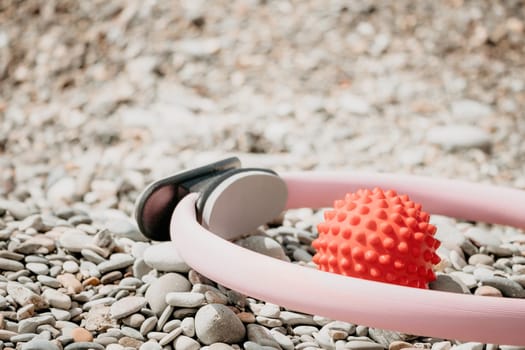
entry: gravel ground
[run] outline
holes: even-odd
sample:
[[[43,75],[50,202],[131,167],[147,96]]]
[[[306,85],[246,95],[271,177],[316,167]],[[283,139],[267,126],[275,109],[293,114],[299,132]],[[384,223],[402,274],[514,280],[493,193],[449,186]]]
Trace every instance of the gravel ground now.
[[[367,170],[422,174],[492,183],[525,189],[525,8],[522,1],[398,1],[387,4],[379,1],[215,1],[188,0],[175,2],[137,1],[0,0],[0,321],[0,341],[4,349],[174,349],[179,350],[244,348],[254,350],[268,347],[286,349],[398,349],[411,346],[438,349],[495,349],[499,346],[411,336],[297,313],[241,295],[207,280],[184,264],[167,243],[145,242],[131,218],[136,197],[148,182],[177,170],[237,154],[245,165],[268,167],[278,170]],[[433,216],[442,244],[438,279],[430,288],[468,293],[523,298],[525,282],[525,240],[520,230]],[[271,245],[266,254],[308,265],[313,253],[311,246],[322,212],[305,209],[286,213],[279,225],[265,231],[261,237],[239,243],[255,249]],[[206,322],[219,314],[220,323]],[[171,259],[157,259],[167,253]]]

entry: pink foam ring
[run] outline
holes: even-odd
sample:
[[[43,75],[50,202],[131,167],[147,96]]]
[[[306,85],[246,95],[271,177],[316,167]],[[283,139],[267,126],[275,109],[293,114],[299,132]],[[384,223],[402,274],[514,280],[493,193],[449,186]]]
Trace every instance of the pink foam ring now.
[[[182,200],[174,211],[171,222],[171,236],[184,260],[194,269],[217,282],[247,295],[283,306],[289,309],[359,324],[413,334],[466,341],[514,345],[525,345],[525,299],[495,298],[425,290],[359,279],[321,271],[271,258],[248,250],[216,236],[202,227],[197,221],[195,209],[196,194],[190,194]],[[289,196],[288,208],[311,207],[315,208],[329,206],[334,199],[362,187],[382,187],[395,189],[400,193],[407,193],[413,200],[422,204],[426,211],[462,218],[525,227],[525,191],[446,180],[408,176],[375,174],[331,173],[291,173],[283,175],[288,187]]]

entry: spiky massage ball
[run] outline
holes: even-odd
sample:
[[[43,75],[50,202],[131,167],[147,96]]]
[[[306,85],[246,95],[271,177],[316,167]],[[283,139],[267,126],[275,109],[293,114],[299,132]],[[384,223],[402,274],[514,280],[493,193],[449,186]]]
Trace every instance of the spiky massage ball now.
[[[324,213],[324,221],[317,225],[319,236],[311,243],[317,252],[313,259],[321,270],[371,280],[421,288],[428,288],[427,283],[436,279],[432,266],[440,262],[440,258],[435,252],[441,242],[434,238],[436,227],[429,223],[429,214],[421,210],[421,205],[411,201],[407,195],[399,195],[393,190],[384,191],[376,187],[373,191],[362,189],[354,193],[348,193],[343,200],[335,200],[333,209]]]

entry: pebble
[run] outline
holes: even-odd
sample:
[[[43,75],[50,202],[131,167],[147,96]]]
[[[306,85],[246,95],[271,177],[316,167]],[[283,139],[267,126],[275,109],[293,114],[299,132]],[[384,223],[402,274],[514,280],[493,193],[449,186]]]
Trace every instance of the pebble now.
[[[29,289],[18,283],[14,282],[8,282],[6,288],[7,292],[13,299],[18,305],[23,306],[29,304],[33,304],[36,310],[45,309],[49,306],[45,299],[40,296]]]
[[[270,332],[273,337],[278,344],[279,344],[282,349],[287,350],[293,350],[294,348],[294,344],[292,340],[287,336],[280,332],[276,330],[271,330]]]
[[[464,232],[464,235],[475,243],[479,246],[498,246],[502,244],[502,242],[496,234],[486,231],[476,227],[472,227]]]
[[[119,253],[121,254],[113,254],[109,260],[102,262],[97,265],[97,268],[101,274],[104,274],[116,270],[120,270],[132,265],[134,261],[133,257],[127,254]]]
[[[55,318],[51,315],[40,315],[42,316],[37,316],[29,318],[22,320],[18,323],[18,333],[34,333],[40,325],[48,324],[55,325]]]
[[[85,329],[81,327],[78,327],[71,330],[71,335],[74,341],[77,342],[90,342],[94,339],[91,333]]]
[[[200,346],[199,342],[187,336],[181,335],[176,338],[174,345],[175,350],[196,350],[200,349],[201,346]]]
[[[104,346],[94,342],[75,342],[65,346],[64,350],[104,350]]]
[[[471,256],[470,256],[467,262],[471,265],[483,265],[492,266],[494,263],[494,258],[488,255],[484,254],[475,254]]]
[[[441,341],[433,344],[432,345],[431,350],[450,350],[450,349],[452,346],[450,341]]]
[[[243,339],[246,333],[245,327],[232,310],[225,306],[220,304],[207,304],[199,309],[195,316],[195,327],[196,335],[202,343],[209,345],[216,342],[233,343],[238,343]]]
[[[136,313],[122,319],[122,322],[126,325],[133,328],[140,328],[140,326],[144,323],[145,319],[145,318],[142,314]]]
[[[476,287],[477,285],[477,281],[472,274],[467,273],[460,271],[454,271],[450,273],[450,276],[453,276],[459,279],[465,285],[470,289]]]
[[[62,286],[68,290],[68,293],[75,294],[79,293],[83,290],[82,285],[80,281],[72,274],[68,273],[66,273],[56,276],[57,280],[62,284]]]
[[[474,295],[484,296],[497,297],[501,297],[503,296],[502,292],[498,289],[489,285],[485,285],[478,287],[475,291]]]
[[[520,298],[525,298],[525,291],[523,287],[518,283],[510,279],[502,277],[494,276],[487,276],[480,279],[483,285],[487,285],[496,288],[501,291],[503,295],[507,297]]]
[[[167,304],[176,307],[184,307],[188,308],[197,307],[201,305],[205,302],[205,298],[203,294],[199,293],[189,292],[171,292],[166,295],[165,299]]]
[[[452,114],[457,117],[464,120],[477,122],[486,117],[490,116],[494,112],[490,106],[474,100],[463,99],[452,102],[451,107]]]
[[[452,350],[483,350],[484,346],[482,343],[471,342],[467,342],[467,343],[460,344],[458,345],[454,345],[452,348]]]
[[[162,346],[155,342],[147,341],[149,342],[146,342],[140,346],[139,350],[162,350]]]
[[[265,255],[282,260],[289,261],[281,245],[272,238],[265,236],[255,235],[249,237],[238,240],[235,243],[245,248],[259,253]]]
[[[140,330],[141,334],[145,336],[148,333],[154,329],[156,325],[158,320],[157,317],[153,316],[151,316],[144,321],[140,327]]]
[[[146,292],[145,297],[151,309],[155,314],[160,315],[167,305],[166,300],[166,294],[174,292],[188,292],[191,288],[190,282],[182,275],[175,273],[167,273],[154,281],[153,281]]]
[[[77,263],[73,261],[66,261],[62,266],[64,272],[71,273],[73,274],[79,271],[79,267]]]
[[[381,350],[385,349],[385,347],[379,344],[373,342],[356,340],[352,340],[348,342],[347,342],[344,347],[345,349],[356,350]]]
[[[170,332],[159,341],[159,345],[163,346],[167,345],[175,340],[182,332],[182,328],[178,327]]]
[[[145,298],[136,296],[131,296],[119,300],[112,304],[110,310],[110,314],[112,318],[116,319],[120,319],[140,311],[146,304],[147,302]]]
[[[164,243],[155,244],[147,248],[144,252],[143,258],[145,263],[150,267],[159,271],[176,272],[187,273],[190,269],[188,265],[184,262],[177,251],[173,242],[162,242]]]
[[[7,271],[18,271],[24,269],[24,265],[21,263],[17,261],[3,258],[0,258],[0,270]]]
[[[262,326],[254,324],[247,325],[247,336],[248,340],[253,342],[261,346],[266,346],[275,348],[279,349],[279,344],[268,329]]]
[[[32,339],[34,340],[32,340],[27,343],[23,345],[22,344],[21,350],[59,350],[59,348],[54,342],[47,340],[35,338]]]
[[[427,133],[427,140],[431,143],[436,144],[448,151],[462,150],[472,148],[478,148],[484,150],[489,150],[492,142],[489,134],[481,128],[467,125],[445,125],[447,126],[434,127]]]
[[[400,350],[406,348],[412,348],[413,346],[412,344],[402,341],[394,341],[388,345],[388,350]]]
[[[63,232],[58,241],[61,247],[73,253],[80,253],[84,249],[90,247],[93,243],[93,238],[82,231],[78,229],[68,229]]]
[[[441,274],[437,274],[436,278],[437,279],[429,283],[429,288],[433,290],[444,291],[448,292],[469,294],[470,292],[467,286],[458,278],[448,275]]]
[[[183,334],[189,337],[193,337],[195,334],[195,319],[192,317],[187,317],[182,320],[181,325],[182,330]]]
[[[54,307],[59,309],[68,310],[70,309],[72,304],[71,300],[69,296],[58,291],[53,289],[47,289],[42,293],[42,297],[46,300],[49,305],[49,306]]]

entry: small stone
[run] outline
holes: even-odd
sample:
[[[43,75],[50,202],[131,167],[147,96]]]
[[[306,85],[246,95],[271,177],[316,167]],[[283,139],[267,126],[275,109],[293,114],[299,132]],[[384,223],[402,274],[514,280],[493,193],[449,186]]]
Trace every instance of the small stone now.
[[[156,325],[158,320],[157,317],[153,316],[151,316],[144,321],[140,327],[140,330],[141,334],[145,336],[148,333],[154,329]]]
[[[462,281],[469,289],[473,288],[477,286],[477,282],[473,275],[471,274],[460,271],[454,271],[450,273],[450,275],[455,277]]]
[[[120,319],[140,311],[146,304],[147,302],[145,298],[136,296],[132,296],[124,298],[117,301],[112,305],[111,304],[110,313],[111,317],[115,319]]]
[[[13,299],[18,305],[23,306],[28,304],[32,304],[35,306],[35,310],[45,309],[49,306],[45,299],[40,296],[29,289],[18,283],[14,282],[8,282],[6,288],[7,292]]]
[[[156,280],[152,283],[146,292],[145,297],[152,310],[155,314],[160,315],[167,305],[166,300],[166,295],[171,292],[188,292],[191,288],[191,284],[186,278],[179,274],[175,273],[167,273]]]
[[[94,342],[75,342],[65,346],[64,350],[104,350],[104,346]]]
[[[187,317],[182,320],[181,325],[182,330],[183,334],[189,337],[194,337],[195,333],[195,321],[193,317]]]
[[[48,340],[36,338],[32,338],[34,339],[32,340],[27,343],[23,345],[22,344],[21,350],[59,350],[59,347],[53,342]]]
[[[46,324],[55,325],[55,318],[51,315],[43,315],[41,316],[37,316],[29,318],[23,320],[18,323],[18,333],[35,333],[38,326]]]
[[[267,327],[271,328],[278,327],[282,326],[282,321],[281,321],[278,319],[261,316],[257,316],[256,319],[257,323],[258,323]]]
[[[289,311],[281,311],[280,314],[280,318],[283,323],[283,324],[292,326],[299,325],[316,325],[315,321],[313,320],[313,316]]]
[[[468,342],[459,345],[455,345],[455,346],[451,348],[454,350],[483,350],[484,345],[481,343],[472,342]]]
[[[42,294],[42,296],[47,302],[50,306],[55,307],[61,309],[67,310],[71,308],[71,300],[69,296],[62,293],[56,290],[52,289],[46,289]]]
[[[172,342],[182,333],[182,329],[179,327],[173,330],[165,336],[159,341],[159,345],[163,346],[167,345]]]
[[[265,255],[281,260],[288,261],[288,259],[281,245],[273,239],[266,236],[255,235],[249,237],[238,240],[235,243],[245,248],[259,253]]]
[[[200,345],[199,342],[187,336],[181,335],[176,338],[174,345],[175,350],[196,350],[200,349]]]
[[[82,284],[74,275],[67,273],[56,276],[57,280],[62,284],[62,286],[68,290],[68,293],[75,294],[80,293],[82,290]]]
[[[208,304],[199,309],[195,316],[195,326],[196,334],[200,341],[207,345],[217,342],[234,343],[238,343],[244,338],[246,331],[244,326],[231,309],[226,306],[219,304]]]
[[[184,262],[177,251],[174,242],[164,242],[162,243],[156,244],[149,247],[145,250],[143,258],[145,263],[149,266],[159,271],[179,272],[186,273],[190,270],[189,266]]]
[[[162,350],[162,346],[157,343],[152,341],[148,341],[140,346],[139,350]]]
[[[201,306],[205,302],[205,298],[203,294],[199,293],[187,292],[171,292],[166,295],[166,304],[177,307],[185,307],[189,308]]]
[[[320,330],[316,327],[312,326],[298,326],[293,329],[294,334],[297,335],[301,336],[302,335],[310,335],[315,332],[317,332]]]
[[[145,321],[145,317],[142,314],[136,313],[122,319],[122,322],[126,325],[133,328],[140,328],[140,327],[143,323]]]
[[[481,286],[476,289],[474,294],[477,295],[483,296],[498,297],[503,297],[502,292],[498,289],[489,285],[483,285],[485,286]]]
[[[23,270],[25,266],[21,263],[17,261],[3,258],[0,258],[0,270],[5,271],[16,271]]]
[[[483,265],[492,266],[494,263],[494,258],[488,255],[484,254],[475,254],[471,256],[470,256],[467,262],[471,265]]]
[[[237,314],[237,317],[244,323],[254,323],[256,320],[256,318],[254,314],[249,312],[241,312]]]
[[[473,227],[465,231],[465,236],[471,240],[479,246],[498,246],[502,244],[502,241],[495,234],[476,227]]]
[[[442,342],[437,342],[433,344],[431,350],[450,350],[451,346],[452,346],[450,342],[448,341],[440,341]]]
[[[137,340],[144,341],[144,338],[141,333],[137,330],[133,328],[124,326],[122,327],[121,328],[121,332],[125,337],[132,338]]]
[[[73,261],[66,261],[62,266],[64,272],[71,273],[73,274],[79,271],[79,267],[77,263]]]
[[[46,264],[42,263],[27,263],[26,266],[27,269],[36,275],[47,275],[49,272],[49,268]]]
[[[262,326],[254,324],[250,324],[246,326],[247,330],[247,336],[248,340],[262,346],[267,346],[279,349],[279,345],[268,329]]]
[[[502,277],[496,276],[486,277],[481,278],[482,284],[494,287],[501,291],[503,295],[507,297],[524,298],[525,296],[525,291],[523,287],[518,283],[510,279]]]
[[[394,341],[388,345],[388,350],[400,350],[405,348],[409,348],[413,347],[413,345],[409,343],[402,341]]]
[[[132,265],[134,261],[133,257],[127,254],[113,254],[110,259],[101,263],[97,265],[97,269],[99,270],[101,274],[104,274],[111,271],[123,269],[127,267]]]
[[[17,220],[23,220],[36,212],[34,210],[24,203],[17,201],[12,201],[0,200],[0,208],[1,208],[7,211]]]
[[[433,290],[443,291],[457,293],[469,294],[470,292],[466,285],[459,279],[455,277],[448,275],[441,274],[437,274],[436,278],[437,279],[429,283],[429,288]]]
[[[257,315],[272,318],[278,318],[280,314],[280,307],[277,305],[269,303],[266,303],[261,309]]]
[[[76,185],[76,181],[71,177],[64,177],[53,183],[48,189],[47,192],[47,196],[51,202],[58,204],[70,203],[75,195]]]
[[[271,330],[270,332],[274,339],[275,339],[282,349],[287,350],[292,350],[294,349],[294,345],[291,339],[287,336],[280,332],[275,330]]]
[[[78,327],[71,330],[71,335],[74,341],[77,342],[90,342],[94,339],[91,333],[85,329],[81,327]]]
[[[492,108],[489,106],[480,102],[472,100],[466,100],[462,100],[454,101],[451,106],[452,112],[453,115],[461,119],[468,121],[474,121],[478,122],[483,118],[491,115],[493,112]]]
[[[76,253],[80,253],[83,249],[88,248],[93,245],[93,237],[89,236],[82,231],[78,229],[69,229],[64,231],[58,240],[60,245],[65,249],[71,252]]]
[[[381,350],[385,349],[385,347],[379,344],[372,342],[356,340],[352,340],[348,342],[347,342],[344,347],[345,349],[356,350]]]
[[[483,150],[488,150],[491,146],[491,138],[485,131],[477,127],[465,125],[449,125],[445,126],[432,128],[428,133],[427,136],[428,141],[432,143],[440,146],[446,150],[451,151],[473,148],[479,148]]]
[[[351,93],[345,93],[340,96],[339,102],[342,109],[347,112],[354,114],[362,115],[366,115],[370,113],[371,109],[370,105],[364,97],[358,96]]]
[[[415,338],[415,337],[403,333],[392,331],[375,328],[369,328],[369,337],[378,343],[387,348],[391,342],[398,341],[406,341]]]

